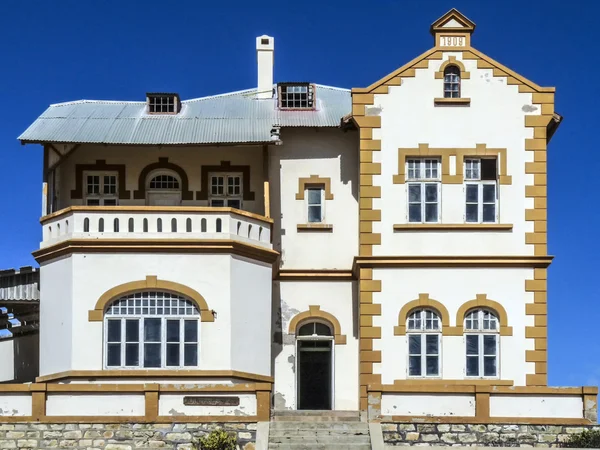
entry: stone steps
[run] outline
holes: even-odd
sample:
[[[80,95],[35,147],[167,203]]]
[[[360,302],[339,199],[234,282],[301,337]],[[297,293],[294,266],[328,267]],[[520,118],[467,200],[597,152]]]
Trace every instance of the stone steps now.
[[[355,411],[274,411],[269,430],[269,450],[339,450],[345,449],[356,450],[370,450],[371,446],[368,423],[360,422],[360,414]]]

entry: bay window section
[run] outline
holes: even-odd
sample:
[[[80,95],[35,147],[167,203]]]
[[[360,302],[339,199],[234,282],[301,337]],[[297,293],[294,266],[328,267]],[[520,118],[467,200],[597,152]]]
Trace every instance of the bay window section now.
[[[406,164],[408,200],[408,222],[413,223],[435,223],[439,222],[440,214],[440,171],[438,159],[424,158],[412,158],[407,160]]]

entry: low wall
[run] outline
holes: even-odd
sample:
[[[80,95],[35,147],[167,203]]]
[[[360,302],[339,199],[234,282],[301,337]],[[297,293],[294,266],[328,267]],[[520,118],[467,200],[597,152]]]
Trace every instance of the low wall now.
[[[586,429],[596,429],[600,430],[600,426],[536,425],[506,424],[444,424],[382,423],[383,439],[386,447],[399,446],[458,446],[525,447],[556,447],[575,433],[579,433]]]
[[[0,449],[62,449],[66,448],[79,449],[134,450],[140,448],[159,448],[185,450],[191,450],[196,448],[193,444],[198,442],[199,438],[214,429],[220,428],[236,435],[240,450],[254,450],[256,441],[256,423],[205,423],[201,424],[183,423],[156,424],[140,423],[98,424],[83,423],[79,424],[50,423],[0,424]]]

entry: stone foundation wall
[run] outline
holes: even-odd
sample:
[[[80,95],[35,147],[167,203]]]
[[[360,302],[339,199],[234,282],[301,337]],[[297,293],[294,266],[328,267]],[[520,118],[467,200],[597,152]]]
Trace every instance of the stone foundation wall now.
[[[526,425],[440,424],[408,424],[382,423],[383,438],[386,446],[457,446],[528,447],[557,447],[572,434],[580,433],[585,429],[600,429],[600,426],[592,426]]]
[[[154,448],[185,450],[190,450],[198,448],[193,444],[198,442],[198,438],[217,428],[221,428],[229,432],[236,434],[238,442],[238,450],[254,450],[256,439],[256,423],[161,424],[39,424],[35,423],[21,424],[14,424],[0,424],[0,449],[54,449],[109,450],[130,450]]]

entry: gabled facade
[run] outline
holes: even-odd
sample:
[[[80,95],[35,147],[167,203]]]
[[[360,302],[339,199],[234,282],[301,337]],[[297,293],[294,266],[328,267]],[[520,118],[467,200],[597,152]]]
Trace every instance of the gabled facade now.
[[[237,408],[186,402],[184,393],[149,395],[145,386],[145,404],[118,399],[52,404],[54,416],[71,407],[70,416],[96,409],[106,416],[145,416],[147,420],[178,420],[185,416],[244,416],[250,421],[268,420],[270,411],[329,409],[360,411],[371,420],[398,423],[413,420],[470,423],[588,423],[596,420],[594,388],[547,388],[547,269],[552,259],[547,250],[546,148],[561,119],[554,109],[554,88],[540,87],[470,46],[475,24],[454,9],[431,25],[434,47],[368,87],[347,90],[310,83],[273,82],[274,38],[257,37],[258,88],[183,102],[175,93],[149,93],[146,102],[81,101],[52,105],[19,137],[24,144],[42,144],[44,151],[42,242],[34,254],[41,267],[40,383],[139,383],[167,385],[184,381],[204,390],[242,390],[242,383],[254,382]]]

